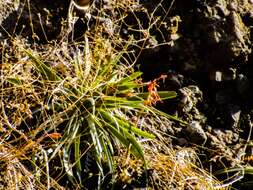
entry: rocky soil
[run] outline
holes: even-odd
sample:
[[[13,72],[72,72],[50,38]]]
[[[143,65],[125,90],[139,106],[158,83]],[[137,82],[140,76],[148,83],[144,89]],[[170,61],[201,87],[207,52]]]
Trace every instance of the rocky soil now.
[[[74,38],[78,39],[86,30],[93,30],[101,4],[106,12],[107,19],[101,19],[100,23],[107,24],[106,35],[117,33],[124,39],[133,38],[137,42],[128,48],[135,51],[138,56],[136,63],[136,69],[140,69],[144,74],[144,80],[149,81],[162,75],[168,75],[164,82],[160,82],[160,90],[174,90],[179,94],[176,99],[160,103],[156,106],[161,110],[178,116],[189,124],[183,126],[174,122],[171,127],[163,128],[164,132],[175,137],[173,141],[174,146],[189,147],[195,147],[200,156],[202,163],[207,169],[211,167],[214,172],[222,169],[240,165],[251,164],[243,157],[252,156],[252,150],[250,145],[252,141],[251,133],[253,116],[253,90],[253,55],[252,51],[253,31],[253,2],[249,0],[208,0],[204,1],[196,0],[156,1],[140,0],[140,6],[127,10],[128,16],[124,18],[124,24],[120,27],[112,24],[118,16],[114,7],[108,0],[95,0],[91,13],[92,17],[87,25],[86,20],[79,19],[74,26],[75,31]],[[40,46],[52,40],[60,40],[65,37],[62,32],[66,25],[68,10],[69,0],[32,0],[28,6],[27,1],[8,0],[0,2],[0,35],[1,43],[6,43],[12,37],[19,35],[31,42],[35,42]],[[242,183],[234,185],[244,189],[253,189],[247,184]],[[144,30],[151,32],[149,37],[145,38]],[[246,176],[245,181],[251,181],[250,177]]]

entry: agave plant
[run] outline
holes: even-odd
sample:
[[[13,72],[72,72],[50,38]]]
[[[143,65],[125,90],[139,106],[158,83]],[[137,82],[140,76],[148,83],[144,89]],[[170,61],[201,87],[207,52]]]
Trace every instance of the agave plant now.
[[[51,146],[52,152],[49,154],[45,148],[41,149],[45,159],[46,171],[48,178],[48,186],[50,186],[50,166],[49,162],[60,155],[65,172],[70,180],[73,184],[82,186],[85,180],[83,176],[85,165],[82,161],[82,157],[89,151],[93,152],[94,157],[98,168],[101,181],[107,172],[113,173],[115,169],[114,157],[117,147],[122,146],[129,150],[135,156],[143,160],[144,164],[146,164],[143,150],[139,140],[144,138],[149,139],[156,138],[153,134],[146,132],[139,128],[131,119],[131,115],[156,114],[161,115],[176,119],[157,110],[150,105],[147,101],[151,95],[151,91],[143,92],[143,90],[148,84],[141,81],[141,72],[134,71],[131,65],[121,64],[122,53],[116,53],[113,51],[110,43],[104,39],[97,39],[94,44],[89,43],[87,36],[82,55],[80,49],[74,52],[66,52],[74,55],[71,60],[66,58],[67,65],[61,65],[61,69],[51,64],[42,56],[31,50],[27,49],[23,50],[29,61],[31,61],[30,67],[31,73],[28,73],[31,79],[25,79],[17,75],[10,77],[6,77],[6,81],[12,86],[18,88],[27,88],[28,84],[35,91],[39,91],[39,97],[43,103],[43,106],[35,106],[30,115],[22,117],[22,121],[26,122],[29,117],[33,117],[37,114],[41,115],[29,132],[29,135],[25,135],[18,131],[23,137],[32,136],[35,138],[41,133],[45,134],[35,141],[38,144],[49,136],[54,142],[54,146]],[[176,97],[176,92],[157,92],[156,97],[163,99]],[[26,150],[36,143],[34,142],[26,146]],[[104,165],[108,168],[105,172]],[[57,62],[58,66],[62,63]]]

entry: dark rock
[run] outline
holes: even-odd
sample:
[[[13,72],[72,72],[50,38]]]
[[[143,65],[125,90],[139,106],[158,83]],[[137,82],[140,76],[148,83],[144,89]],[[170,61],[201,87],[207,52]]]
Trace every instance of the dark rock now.
[[[236,76],[236,69],[234,68],[229,68],[225,70],[224,70],[222,78],[223,81],[231,81],[235,80]]]
[[[180,90],[181,96],[180,105],[179,105],[183,113],[184,112],[190,112],[198,102],[202,100],[202,93],[198,87],[196,86],[190,85],[192,86],[185,87],[181,89]]]
[[[177,140],[177,144],[180,146],[187,146],[188,144],[188,143],[187,139],[183,138],[178,138]]]
[[[248,90],[249,90],[250,85],[249,82],[248,78],[244,75],[243,74],[239,74],[236,79],[236,84],[237,92],[242,95],[246,95]]]
[[[222,105],[230,103],[235,98],[232,96],[236,95],[234,93],[234,89],[230,88],[224,88],[226,89],[222,89],[217,91],[215,96],[215,100],[218,105]]]
[[[193,121],[189,123],[186,128],[182,131],[186,136],[190,142],[197,144],[205,144],[205,143],[207,139],[207,137],[202,127],[199,122],[195,121]]]
[[[229,117],[228,119],[230,124],[233,129],[237,129],[238,131],[238,125],[240,118],[241,114],[241,110],[240,106],[233,104],[231,106],[231,103],[228,107],[228,111]]]

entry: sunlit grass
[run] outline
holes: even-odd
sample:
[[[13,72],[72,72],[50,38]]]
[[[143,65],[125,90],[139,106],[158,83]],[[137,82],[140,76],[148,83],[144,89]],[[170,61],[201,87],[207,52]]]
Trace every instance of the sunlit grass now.
[[[115,170],[114,162],[115,148],[119,142],[134,155],[145,163],[145,158],[142,146],[139,142],[139,138],[153,139],[155,136],[138,128],[133,122],[129,121],[129,115],[160,114],[157,110],[147,105],[146,100],[149,94],[142,91],[147,84],[142,82],[140,72],[135,72],[130,65],[119,63],[122,53],[114,51],[109,41],[100,37],[92,39],[90,44],[86,35],[86,43],[77,45],[74,52],[66,52],[63,44],[48,57],[44,54],[25,47],[19,50],[20,57],[15,64],[5,63],[2,71],[1,106],[1,118],[4,141],[18,146],[23,150],[15,156],[25,157],[34,164],[34,169],[43,167],[39,173],[47,178],[47,184],[51,186],[50,173],[50,162],[57,157],[62,161],[61,166],[72,183],[82,187],[83,176],[82,156],[88,151],[92,151],[96,161],[101,181],[108,172],[112,174]],[[162,92],[162,98],[175,98],[175,92]],[[37,159],[38,154],[43,160],[32,161],[28,159]],[[104,164],[108,167],[109,171],[104,172]],[[8,138],[15,138],[10,142]],[[55,60],[49,60],[55,56]],[[103,182],[98,181],[98,185]]]

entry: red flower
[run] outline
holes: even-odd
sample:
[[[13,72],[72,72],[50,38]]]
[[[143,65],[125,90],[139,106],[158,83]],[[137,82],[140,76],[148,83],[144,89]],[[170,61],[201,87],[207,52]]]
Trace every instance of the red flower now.
[[[162,79],[164,81],[167,76],[168,75],[162,75],[158,78],[154,79],[154,80],[149,82],[147,85],[149,94],[147,98],[147,100],[145,100],[145,104],[150,106],[152,105],[156,105],[157,102],[162,102],[162,101],[158,93],[157,88],[158,87],[160,86],[157,83],[157,81]]]

